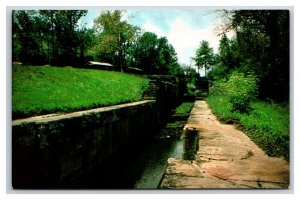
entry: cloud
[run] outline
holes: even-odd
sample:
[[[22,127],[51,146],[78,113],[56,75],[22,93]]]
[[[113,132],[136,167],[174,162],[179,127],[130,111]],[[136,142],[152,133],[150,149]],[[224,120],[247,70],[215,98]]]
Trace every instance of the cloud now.
[[[160,28],[150,23],[145,23],[141,25],[142,30],[155,33],[157,36],[162,37],[166,35],[160,30],[162,29],[158,29]]]
[[[201,29],[192,27],[191,25],[179,17],[172,23],[171,24],[171,28],[169,32],[167,34],[168,41],[173,45],[177,53],[179,60],[179,62],[189,64],[190,62],[190,58],[194,56],[195,52],[199,45],[202,40],[207,40],[211,46],[209,47],[213,47],[214,51],[217,52],[220,37],[217,34],[215,30],[214,31],[215,27],[213,24],[204,28]]]

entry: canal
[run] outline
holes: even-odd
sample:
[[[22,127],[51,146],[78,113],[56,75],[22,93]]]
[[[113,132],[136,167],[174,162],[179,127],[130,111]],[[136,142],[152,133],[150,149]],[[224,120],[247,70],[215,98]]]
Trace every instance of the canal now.
[[[90,172],[89,174],[85,174],[76,185],[73,185],[72,188],[88,189],[154,189],[158,188],[167,166],[167,162],[168,158],[182,158],[183,149],[182,132],[184,126],[187,120],[188,115],[179,117],[173,114],[164,127],[156,133],[154,138],[140,144],[137,143],[130,145],[130,147],[116,155],[108,162],[103,166]],[[190,103],[188,113],[192,107],[193,103]]]

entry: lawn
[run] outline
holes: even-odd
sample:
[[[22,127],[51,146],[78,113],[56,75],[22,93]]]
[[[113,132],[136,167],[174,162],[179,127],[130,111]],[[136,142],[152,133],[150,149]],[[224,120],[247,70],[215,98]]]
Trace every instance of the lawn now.
[[[118,104],[127,102],[131,102],[141,100],[142,96],[148,85],[149,80],[140,76],[127,74],[119,72],[108,71],[87,69],[53,67],[47,66],[22,66],[14,65],[12,68],[12,111],[13,119],[51,113],[62,113],[98,107]]]
[[[279,104],[270,102],[266,102],[257,100],[251,104],[252,110],[249,114],[243,114],[235,112],[231,112],[231,107],[229,102],[229,98],[224,94],[222,95],[210,95],[208,98],[208,103],[214,114],[216,114],[221,121],[235,123],[257,144],[270,156],[282,156],[289,161],[289,147],[290,143],[289,130],[290,129],[289,122],[289,106],[285,104]]]

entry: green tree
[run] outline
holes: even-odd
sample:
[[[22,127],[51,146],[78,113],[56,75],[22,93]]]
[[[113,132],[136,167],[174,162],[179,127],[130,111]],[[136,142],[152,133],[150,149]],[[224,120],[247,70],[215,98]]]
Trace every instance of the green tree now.
[[[151,32],[145,32],[138,38],[134,45],[131,46],[130,51],[131,60],[130,65],[141,69],[147,74],[167,74],[171,75],[176,76],[183,73],[178,63],[177,55],[175,50],[173,46],[169,44],[167,39],[164,37],[160,38],[155,34]]]
[[[32,64],[43,64],[47,63],[55,65],[77,65],[80,58],[78,51],[79,47],[79,36],[80,36],[78,23],[79,19],[87,13],[87,11],[81,10],[15,10],[12,14],[12,25],[13,55],[13,59]]]
[[[95,45],[95,30],[92,28],[86,28],[83,24],[78,30],[78,44],[79,48],[77,54],[79,54],[79,58],[81,62],[81,65],[83,65],[88,62],[88,61],[93,60],[93,56],[90,55],[88,50],[93,46]]]
[[[48,17],[45,22],[50,28],[49,32],[48,30],[49,38],[48,36],[49,41],[48,42],[52,52],[50,63],[57,65],[74,65],[78,62],[78,58],[77,49],[79,49],[79,45],[78,41],[79,41],[80,34],[78,30],[79,28],[78,21],[82,16],[86,15],[87,11],[81,10],[49,10],[45,11],[40,11]]]
[[[135,26],[131,25],[126,21],[122,19],[122,14],[123,12],[119,10],[113,11],[106,11],[102,12],[100,16],[94,20],[95,28],[98,32],[98,39],[97,43],[91,50],[93,54],[97,56],[96,58],[109,62],[113,63],[120,71],[124,71],[126,68],[126,63],[127,63],[126,59],[128,52],[129,48],[133,43],[136,39],[139,28]]]
[[[159,64],[159,56],[158,43],[158,39],[157,35],[151,32],[145,32],[138,38],[134,45],[131,46],[130,53],[131,58],[130,61],[130,65],[133,67],[139,68],[143,70],[145,74],[154,74]]]
[[[169,74],[174,76],[179,75],[182,71],[179,64],[178,65],[178,60],[176,52],[174,48],[170,43],[169,45],[167,38],[163,37],[161,39],[160,37],[158,43],[159,57],[159,70],[160,74]]]
[[[33,63],[31,62],[37,63],[42,62],[41,53],[41,44],[39,40],[40,33],[38,31],[39,27],[37,21],[37,15],[36,11],[30,10],[19,10],[17,11],[13,11],[12,16],[12,44],[13,48],[12,51],[13,59],[21,61],[27,63]]]
[[[236,36],[231,39],[229,39],[225,33],[223,33],[219,42],[219,45],[218,52],[215,56],[215,61],[213,69],[209,71],[208,75],[207,75],[210,79],[214,80],[221,79],[228,75],[234,70],[240,68],[241,64],[240,54],[239,52],[239,48]]]
[[[239,59],[238,46],[236,38],[230,39],[225,35],[227,34],[223,34],[220,40],[218,56],[219,62],[221,62],[221,65],[226,66],[228,69],[227,73],[228,72],[233,69],[239,67],[240,64]]]
[[[236,34],[239,51],[241,65],[239,70],[245,72],[250,71],[254,71],[258,78],[260,97],[277,99],[278,100],[289,100],[289,10],[231,10],[229,11],[222,11],[228,19],[228,23],[225,26],[225,30],[234,30]]]
[[[195,62],[198,69],[198,74],[200,69],[204,68],[205,72],[205,77],[206,75],[206,71],[210,68],[212,64],[214,64],[215,59],[214,55],[213,50],[210,46],[209,48],[209,42],[204,40],[202,41],[201,41],[199,46],[197,50],[196,51],[195,56],[193,59]]]

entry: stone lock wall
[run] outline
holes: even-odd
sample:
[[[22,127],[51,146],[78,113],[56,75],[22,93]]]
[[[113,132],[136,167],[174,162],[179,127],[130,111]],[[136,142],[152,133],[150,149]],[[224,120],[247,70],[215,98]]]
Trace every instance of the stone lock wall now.
[[[115,153],[123,148],[130,143],[135,142],[151,137],[156,131],[158,114],[157,105],[153,99],[143,101],[73,113],[64,115],[54,116],[44,116],[21,120],[13,120],[12,133],[12,183],[14,188],[57,188],[72,184],[72,182],[76,182],[76,178],[87,172],[108,159]]]
[[[171,76],[163,75],[147,75],[146,77],[151,80],[150,81],[149,86],[146,92],[145,91],[144,99],[152,99],[156,100],[158,106],[159,112],[160,123],[164,123],[166,118],[168,117],[170,110],[180,103],[182,101],[185,88],[183,80]]]

